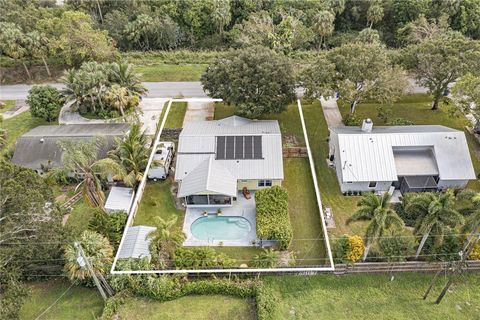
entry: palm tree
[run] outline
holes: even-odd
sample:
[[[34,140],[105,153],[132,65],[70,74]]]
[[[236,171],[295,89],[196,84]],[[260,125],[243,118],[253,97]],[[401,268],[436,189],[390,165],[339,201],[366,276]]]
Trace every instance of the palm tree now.
[[[152,239],[158,248],[159,260],[169,267],[172,263],[172,259],[174,252],[177,247],[181,246],[185,239],[184,234],[174,229],[177,221],[177,216],[173,216],[167,220],[158,216],[154,218],[154,225],[156,228],[155,232],[150,233],[148,237]]]
[[[113,249],[107,238],[93,231],[85,230],[82,234],[79,241],[82,247],[86,257],[89,261],[95,273],[99,275],[103,275],[107,273],[112,262]],[[66,261],[64,268],[70,280],[82,280],[90,278],[91,276],[88,269],[81,267],[77,261],[78,255],[78,249],[73,245],[66,245],[64,254]]]
[[[468,214],[465,223],[462,228],[462,233],[467,234],[468,235],[463,247],[463,250],[467,250],[466,249],[475,236],[476,234],[480,233],[480,193],[470,192],[463,192],[459,194],[459,198],[467,200],[472,205],[465,209],[465,213]]]
[[[382,20],[384,15],[384,10],[381,4],[375,1],[373,2],[372,2],[367,12],[367,24],[371,29],[373,25],[373,24],[378,22]]]
[[[129,186],[134,186],[141,180],[148,163],[149,155],[149,150],[147,146],[148,140],[146,135],[141,130],[140,125],[137,123],[132,125],[127,136],[122,139],[116,139],[117,148],[109,152],[109,156],[118,163],[122,165],[126,172],[123,181]]]
[[[128,93],[126,88],[120,86],[115,84],[105,92],[105,100],[107,100],[111,106],[120,111],[120,112],[123,118],[125,115],[124,109],[128,106],[129,102],[129,98]]]
[[[105,196],[102,190],[100,178],[106,178],[110,176],[121,180],[125,175],[125,171],[121,165],[109,158],[96,160],[99,148],[103,142],[100,138],[94,138],[87,142],[68,140],[62,140],[58,142],[59,146],[63,149],[62,157],[63,167],[61,170],[76,173],[81,180],[76,188],[82,187],[83,194],[87,203],[93,207],[103,207],[105,200]]]
[[[138,74],[134,73],[133,66],[134,65],[130,64],[121,62],[119,63],[112,63],[110,67],[111,67],[111,83],[117,84],[121,87],[125,88],[130,96],[139,96],[148,92],[145,86],[141,82]]]
[[[319,36],[320,34],[320,41],[318,47],[319,51],[322,47],[324,40],[325,37],[333,33],[334,29],[334,23],[335,17],[333,13],[329,11],[325,10],[324,11],[320,11],[314,18],[314,30]]]
[[[403,227],[404,224],[402,220],[390,206],[390,194],[385,193],[379,197],[372,193],[367,193],[358,203],[359,209],[349,218],[347,220],[347,225],[352,222],[361,221],[371,221],[367,228],[365,236],[365,249],[362,261],[365,261],[372,244],[374,244],[388,230],[394,228],[398,229]]]
[[[51,77],[51,73],[48,65],[45,58],[48,54],[48,45],[49,41],[47,37],[43,34],[37,31],[33,31],[26,34],[26,48],[29,53],[29,56],[33,58],[41,58],[44,64],[46,70],[49,77]]]
[[[273,268],[278,266],[279,262],[279,254],[278,252],[273,250],[274,249],[267,249],[257,255],[255,255],[252,262],[254,267],[261,268]]]
[[[463,223],[464,220],[462,215],[454,208],[455,204],[455,198],[452,192],[448,191],[443,193],[422,193],[413,197],[405,210],[418,216],[414,232],[422,237],[415,256],[417,259],[420,254],[429,235],[433,232],[434,241],[435,245],[440,246],[443,242],[445,233],[449,228],[453,228]]]

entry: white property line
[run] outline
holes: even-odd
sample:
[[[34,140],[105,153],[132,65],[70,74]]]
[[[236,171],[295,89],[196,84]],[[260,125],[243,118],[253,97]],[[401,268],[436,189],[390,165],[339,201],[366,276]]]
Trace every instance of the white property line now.
[[[271,268],[260,268],[256,269],[252,268],[222,269],[193,269],[177,270],[173,269],[169,270],[133,270],[119,271],[115,270],[116,265],[120,249],[123,245],[128,227],[132,225],[135,214],[138,207],[141,196],[147,180],[147,172],[150,167],[169,113],[173,102],[213,102],[224,101],[220,99],[198,98],[178,99],[169,98],[168,105],[159,130],[156,136],[155,140],[145,173],[141,181],[133,204],[130,210],[126,226],[110,271],[111,274],[177,274],[222,273],[249,273],[298,272],[327,272],[335,270],[323,213],[318,185],[312,156],[308,140],[307,132],[303,116],[300,100],[297,100],[301,121],[306,143],[316,195],[318,207],[319,207],[322,223],[322,228],[325,235],[325,240],[330,263],[330,267],[307,267]]]

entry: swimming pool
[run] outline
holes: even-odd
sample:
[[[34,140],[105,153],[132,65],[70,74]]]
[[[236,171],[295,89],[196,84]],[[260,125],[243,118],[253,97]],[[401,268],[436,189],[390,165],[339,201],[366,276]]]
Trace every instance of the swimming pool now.
[[[250,222],[245,218],[237,216],[228,216],[207,215],[207,216],[199,218],[192,223],[190,227],[192,235],[196,238],[200,240],[241,240],[248,236],[248,235],[252,229]]]

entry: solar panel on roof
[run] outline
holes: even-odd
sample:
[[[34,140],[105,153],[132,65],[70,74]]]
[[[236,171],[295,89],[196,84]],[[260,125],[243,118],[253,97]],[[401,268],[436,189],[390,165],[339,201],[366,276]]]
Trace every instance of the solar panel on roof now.
[[[216,159],[225,159],[225,143],[226,137],[224,136],[218,136],[217,139],[217,146]]]
[[[235,159],[243,159],[244,157],[243,153],[244,151],[244,143],[243,145],[244,137],[242,136],[236,136],[235,139]]]
[[[217,136],[216,139],[217,144],[216,147],[216,159],[220,160],[227,159],[225,160],[240,159],[262,159],[262,136]]]
[[[235,141],[235,137],[233,136],[227,136],[226,139],[226,155],[225,159],[235,159],[235,147],[234,145]]]
[[[245,136],[244,139],[244,159],[252,159],[253,157],[253,137],[251,136]]]
[[[261,159],[262,157],[262,137],[260,136],[254,136],[254,159]]]

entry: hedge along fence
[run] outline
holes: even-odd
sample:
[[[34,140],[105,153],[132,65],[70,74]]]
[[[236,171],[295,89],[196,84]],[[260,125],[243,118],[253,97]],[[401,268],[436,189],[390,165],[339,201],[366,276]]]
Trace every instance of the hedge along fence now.
[[[256,211],[256,221],[257,237],[266,240],[277,240],[280,246],[280,249],[284,250],[288,248],[293,238],[293,231],[290,220],[288,209],[288,193],[283,187],[277,186],[260,190],[255,193]]]
[[[107,301],[102,315],[102,319],[112,319],[120,306],[124,303],[126,298],[135,295],[146,297],[161,302],[169,301],[191,295],[227,295],[245,299],[246,298],[252,298],[256,299],[257,314],[257,319],[262,320],[271,320],[275,319],[275,311],[277,307],[278,298],[273,290],[264,286],[262,282],[258,280],[241,280],[213,279],[189,281],[182,278],[169,276],[141,275],[120,275],[117,279],[112,281],[112,285],[119,293]]]

